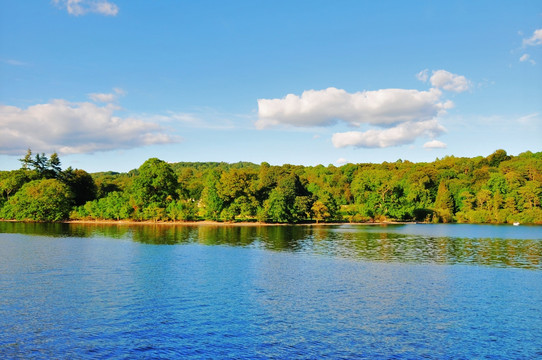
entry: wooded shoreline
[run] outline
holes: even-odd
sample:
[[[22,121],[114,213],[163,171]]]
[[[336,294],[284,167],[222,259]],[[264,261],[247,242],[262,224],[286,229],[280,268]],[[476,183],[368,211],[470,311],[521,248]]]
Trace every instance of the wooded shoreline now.
[[[498,150],[486,157],[460,158],[449,156],[427,163],[415,163],[399,160],[395,162],[348,164],[341,166],[312,166],[256,164],[244,162],[234,163],[169,163],[156,158],[147,159],[139,168],[126,173],[107,172],[90,174],[80,169],[62,169],[58,155],[33,154],[30,150],[21,161],[22,169],[11,171],[0,171],[0,219],[46,221],[85,220],[90,222],[105,220],[157,223],[193,222],[210,221],[222,224],[258,223],[287,224],[420,222],[425,223],[443,223],[542,224],[542,152],[534,153],[528,151],[512,157],[503,150]]]

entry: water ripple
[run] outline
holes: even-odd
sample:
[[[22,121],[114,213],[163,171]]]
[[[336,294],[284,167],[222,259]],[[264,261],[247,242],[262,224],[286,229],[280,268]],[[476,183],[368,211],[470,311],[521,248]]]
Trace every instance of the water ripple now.
[[[77,359],[188,358],[312,359],[331,358],[358,359],[526,359],[539,357],[542,334],[542,272],[540,268],[540,240],[434,236],[404,233],[398,228],[363,231],[359,228],[346,226],[326,228],[294,227],[290,228],[230,230],[192,228],[179,231],[162,228],[155,232],[177,247],[130,241],[141,237],[131,228],[129,236],[117,229],[117,235],[52,236],[0,233],[0,358]],[[233,236],[231,243],[222,236]],[[145,237],[154,232],[145,229]]]

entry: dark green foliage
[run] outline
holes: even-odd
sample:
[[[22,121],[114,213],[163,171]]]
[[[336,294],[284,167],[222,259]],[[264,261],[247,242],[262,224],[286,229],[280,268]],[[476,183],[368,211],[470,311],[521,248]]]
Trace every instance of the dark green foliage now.
[[[89,201],[96,199],[98,190],[96,185],[91,175],[85,171],[79,169],[73,170],[69,168],[63,173],[63,180],[70,188],[73,195],[74,205],[78,206],[84,204]]]
[[[91,174],[97,188],[97,198],[101,198],[106,196],[109,193],[117,191],[118,192],[122,192],[132,187],[133,181],[135,177],[135,174],[120,173],[114,172],[101,172]]]
[[[413,216],[415,221],[420,222],[427,222],[432,218],[434,211],[429,209],[428,209],[417,208],[413,210]]]
[[[308,212],[310,208],[310,200],[306,198],[311,194],[308,191],[302,184],[298,175],[290,171],[289,174],[279,178],[277,185],[271,192],[268,199],[264,203],[263,210],[260,215],[269,222],[280,223],[291,223],[303,221],[308,219]]]

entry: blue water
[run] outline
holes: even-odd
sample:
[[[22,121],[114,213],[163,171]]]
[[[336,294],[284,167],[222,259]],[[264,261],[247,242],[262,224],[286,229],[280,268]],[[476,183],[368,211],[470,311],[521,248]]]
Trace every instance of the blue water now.
[[[442,227],[435,227],[436,234],[426,233],[432,228],[378,227],[340,226],[314,229],[307,227],[233,228],[185,227],[181,228],[60,227],[4,225],[0,234],[0,358],[80,359],[179,358],[317,359],[326,358],[366,359],[542,359],[542,276],[539,228],[531,228],[531,235],[489,238],[444,236]],[[471,234],[486,231],[472,225]],[[415,246],[432,248],[414,251]]]

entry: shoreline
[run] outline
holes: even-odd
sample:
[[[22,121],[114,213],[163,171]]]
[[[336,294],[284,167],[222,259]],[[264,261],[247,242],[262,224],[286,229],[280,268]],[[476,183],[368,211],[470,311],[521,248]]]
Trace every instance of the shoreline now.
[[[244,227],[288,226],[309,226],[313,227],[328,226],[354,225],[361,226],[373,226],[421,224],[433,224],[413,221],[394,221],[372,222],[333,222],[327,223],[323,222],[317,223],[270,223],[245,221],[235,222],[224,222],[207,220],[195,221],[152,221],[122,220],[67,220],[55,222],[5,219],[0,219],[0,222],[11,223],[61,224],[101,225],[134,226],[202,226],[231,227],[237,226]],[[513,225],[510,223],[455,223],[448,224],[467,224],[490,225]],[[539,226],[542,224],[529,224],[525,223],[520,225],[530,225]]]
[[[69,224],[85,224],[89,225],[93,224],[100,225],[125,225],[129,226],[134,225],[147,225],[170,226],[255,226],[253,227],[262,226],[327,226],[350,225],[386,225],[409,224],[414,224],[417,222],[357,222],[353,223],[345,222],[321,223],[302,223],[298,224],[288,223],[275,223],[253,222],[223,222],[206,220],[198,221],[170,221],[172,222],[149,221],[120,220],[65,220],[58,223]]]

